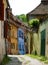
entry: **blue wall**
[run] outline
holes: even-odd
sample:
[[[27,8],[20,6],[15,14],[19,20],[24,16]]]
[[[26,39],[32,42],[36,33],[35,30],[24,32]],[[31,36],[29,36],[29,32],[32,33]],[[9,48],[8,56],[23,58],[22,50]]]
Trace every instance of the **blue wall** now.
[[[24,34],[23,30],[19,28],[18,31],[18,48],[19,54],[23,54],[21,55],[25,54],[25,49],[24,38]]]

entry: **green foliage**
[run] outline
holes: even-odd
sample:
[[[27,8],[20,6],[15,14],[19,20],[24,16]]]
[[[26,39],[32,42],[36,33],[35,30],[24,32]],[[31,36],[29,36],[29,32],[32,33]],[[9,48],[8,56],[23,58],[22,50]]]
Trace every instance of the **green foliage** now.
[[[1,63],[1,65],[5,65],[6,64],[10,61],[12,60],[9,58],[9,57],[5,55]]]
[[[38,28],[39,26],[39,20],[37,19],[33,19],[29,21],[29,23],[30,27],[34,28]]]
[[[30,54],[27,55],[30,56],[32,58],[34,58],[44,62],[44,63],[48,64],[48,59],[46,58],[47,57],[41,56]]]
[[[39,25],[40,23],[38,19],[33,19],[29,21],[29,25],[32,29],[32,31],[38,33],[39,27]]]
[[[20,14],[22,15],[16,15],[16,17],[24,22],[27,22],[27,19],[25,14]]]

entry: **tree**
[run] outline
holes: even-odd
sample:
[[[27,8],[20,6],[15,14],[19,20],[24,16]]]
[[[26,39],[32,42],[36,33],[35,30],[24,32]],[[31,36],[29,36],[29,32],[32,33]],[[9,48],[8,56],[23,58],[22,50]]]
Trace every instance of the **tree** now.
[[[25,14],[20,14],[22,15],[16,15],[18,19],[19,19],[23,22],[27,22],[27,19]]]
[[[29,21],[29,24],[32,29],[34,32],[38,32],[40,21],[39,23],[39,19],[33,19]]]

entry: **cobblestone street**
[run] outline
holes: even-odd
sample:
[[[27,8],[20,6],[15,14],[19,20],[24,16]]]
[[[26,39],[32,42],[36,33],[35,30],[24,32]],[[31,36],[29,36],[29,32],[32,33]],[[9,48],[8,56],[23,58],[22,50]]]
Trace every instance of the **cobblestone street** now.
[[[48,65],[48,64],[44,64],[44,63],[39,61],[35,59],[31,59],[30,57],[23,55],[12,55],[14,56],[10,55],[8,56],[12,58],[10,59],[13,61],[11,61],[7,64],[5,65]]]

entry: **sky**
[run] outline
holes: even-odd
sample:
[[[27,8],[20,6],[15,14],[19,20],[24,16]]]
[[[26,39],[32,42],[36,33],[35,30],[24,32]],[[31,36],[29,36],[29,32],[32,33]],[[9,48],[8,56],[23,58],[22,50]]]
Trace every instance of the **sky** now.
[[[35,8],[40,4],[41,0],[9,0],[10,5],[12,9],[12,13],[15,15],[26,14],[31,11]]]

